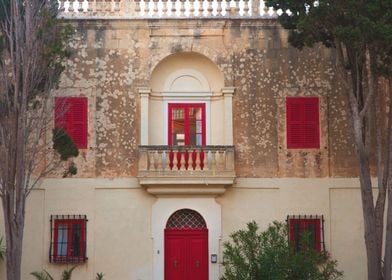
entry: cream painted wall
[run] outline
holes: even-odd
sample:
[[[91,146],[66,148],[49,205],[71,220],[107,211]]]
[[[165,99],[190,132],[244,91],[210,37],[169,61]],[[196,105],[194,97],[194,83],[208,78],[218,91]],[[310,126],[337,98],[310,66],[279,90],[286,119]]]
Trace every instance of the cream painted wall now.
[[[87,255],[90,259],[75,270],[73,280],[93,280],[96,272],[104,272],[107,278],[113,280],[145,280],[162,279],[163,263],[163,229],[168,217],[175,211],[182,208],[191,208],[201,213],[206,220],[210,233],[209,254],[217,253],[220,261],[222,260],[222,242],[227,240],[230,233],[244,227],[248,221],[255,220],[263,230],[274,220],[284,221],[287,215],[297,214],[310,215],[324,215],[325,221],[324,225],[326,248],[339,262],[339,266],[345,273],[345,280],[360,280],[366,278],[366,263],[363,238],[360,196],[357,179],[296,179],[238,178],[235,185],[227,188],[227,192],[216,198],[203,196],[195,197],[188,196],[155,198],[140,187],[136,179],[129,179],[47,179],[30,195],[27,210],[23,262],[23,280],[33,279],[28,274],[36,270],[46,269],[57,278],[67,265],[48,264],[48,256],[50,241],[50,215],[63,214],[86,214],[88,219],[87,230]],[[218,280],[218,265],[210,264],[210,280]],[[4,273],[4,264],[0,265],[0,273]],[[0,233],[4,228],[0,226]]]

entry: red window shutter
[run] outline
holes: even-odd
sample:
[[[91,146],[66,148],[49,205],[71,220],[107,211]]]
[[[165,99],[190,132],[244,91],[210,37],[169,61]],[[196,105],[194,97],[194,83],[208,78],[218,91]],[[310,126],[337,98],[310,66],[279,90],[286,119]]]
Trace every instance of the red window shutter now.
[[[72,139],[77,147],[80,149],[86,149],[88,145],[87,146],[88,122],[88,116],[87,112],[88,106],[88,102],[87,98],[83,97],[62,97],[56,98],[55,105],[55,127],[61,128],[65,130]]]
[[[298,98],[292,97],[286,98],[286,122],[287,144],[287,148],[291,149],[300,148],[320,148],[319,115],[319,98],[315,97],[302,97]]]

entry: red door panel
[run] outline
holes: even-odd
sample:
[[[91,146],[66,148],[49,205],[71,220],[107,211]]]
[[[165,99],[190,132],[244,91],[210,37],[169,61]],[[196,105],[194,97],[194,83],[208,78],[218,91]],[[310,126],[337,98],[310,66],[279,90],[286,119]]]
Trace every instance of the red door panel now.
[[[199,230],[185,229],[180,230],[170,229],[165,229],[165,280],[208,280],[208,229]]]
[[[187,239],[182,237],[176,236],[167,236],[165,239],[165,279],[176,280],[182,280],[186,279],[187,268],[186,247]]]
[[[189,276],[187,279],[191,280],[208,279],[208,245],[207,238],[201,237],[193,237],[189,239],[189,256],[190,260],[189,267]]]

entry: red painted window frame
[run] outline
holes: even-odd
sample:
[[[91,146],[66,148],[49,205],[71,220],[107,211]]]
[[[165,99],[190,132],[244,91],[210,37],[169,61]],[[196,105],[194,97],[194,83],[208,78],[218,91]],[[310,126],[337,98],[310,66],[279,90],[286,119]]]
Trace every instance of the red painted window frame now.
[[[74,142],[78,149],[87,149],[88,145],[88,97],[55,97],[55,127],[60,128],[65,130]]]
[[[287,149],[320,149],[320,127],[319,120],[320,122],[319,97],[286,97],[286,129]]]
[[[86,225],[87,219],[56,219],[54,222],[54,228],[53,251],[53,261],[59,263],[77,263],[84,262],[86,259],[85,247],[86,241]],[[58,230],[60,225],[65,225],[67,230],[67,256],[58,256],[58,246],[59,241],[58,238]],[[80,256],[72,256],[72,225],[80,225],[80,237],[79,248]]]
[[[304,234],[306,231],[307,226],[311,225],[315,225],[316,232],[315,233],[315,237],[313,249],[314,249],[319,252],[321,252],[322,248],[321,235],[321,220],[318,218],[308,219],[310,218],[291,218],[288,220],[289,226],[289,240],[292,245],[297,249],[296,238],[298,241],[298,237],[296,237],[295,232],[295,225],[299,225],[300,227],[300,234]]]
[[[183,108],[185,109],[184,120],[186,129],[185,132],[185,143],[187,142],[189,143],[190,132],[189,131],[189,116],[188,112],[189,108],[193,107],[197,107],[202,109],[202,146],[206,145],[206,114],[205,103],[169,103],[168,106],[168,123],[169,121],[168,130],[168,144],[172,146],[172,110],[176,108]],[[189,144],[184,144],[187,145]]]

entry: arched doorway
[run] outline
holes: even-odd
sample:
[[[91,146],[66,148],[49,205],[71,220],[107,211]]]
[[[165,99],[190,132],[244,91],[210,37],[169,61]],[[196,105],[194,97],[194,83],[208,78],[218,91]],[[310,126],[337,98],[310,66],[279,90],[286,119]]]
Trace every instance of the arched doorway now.
[[[190,209],[181,209],[171,215],[167,222],[165,230],[165,239],[164,243],[165,251],[165,280],[208,280],[208,231],[204,218],[197,212]]]

